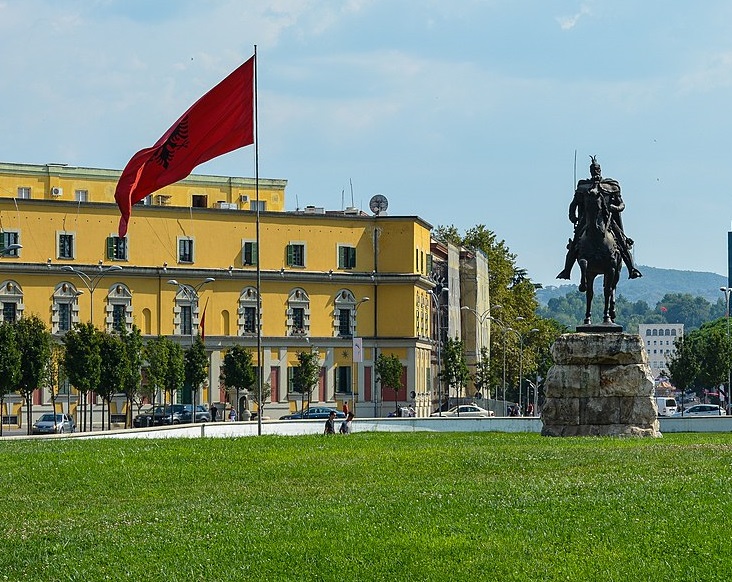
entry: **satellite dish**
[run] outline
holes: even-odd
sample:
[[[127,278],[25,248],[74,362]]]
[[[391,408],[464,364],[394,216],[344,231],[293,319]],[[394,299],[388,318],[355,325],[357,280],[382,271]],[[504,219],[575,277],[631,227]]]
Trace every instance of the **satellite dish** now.
[[[383,195],[379,194],[375,194],[370,200],[369,205],[370,209],[374,214],[378,215],[387,210],[388,206],[388,202],[387,198]]]

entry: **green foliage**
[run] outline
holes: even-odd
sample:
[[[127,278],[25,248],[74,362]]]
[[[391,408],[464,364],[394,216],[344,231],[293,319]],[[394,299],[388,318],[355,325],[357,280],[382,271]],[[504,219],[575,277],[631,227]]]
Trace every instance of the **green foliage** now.
[[[169,361],[169,353],[168,346],[170,341],[163,336],[159,336],[149,341],[144,345],[143,354],[147,364],[146,372],[147,380],[147,389],[145,393],[151,401],[155,402],[157,394],[165,389],[166,384],[165,379]]]
[[[5,396],[16,389],[18,385],[21,373],[21,354],[16,337],[16,329],[15,324],[4,322],[0,324],[0,414],[2,414],[2,402]]]
[[[193,344],[185,353],[185,362],[184,369],[185,380],[191,387],[192,392],[195,394],[208,376],[208,360],[203,339],[198,335]]]
[[[122,390],[126,395],[129,402],[139,401],[141,406],[141,401],[138,397],[140,393],[141,373],[141,369],[143,362],[143,342],[140,330],[134,324],[130,332],[122,331],[120,337],[125,347],[126,357],[128,365],[127,372],[123,384]]]
[[[165,389],[170,396],[169,402],[174,402],[174,393],[183,386],[185,372],[184,355],[181,345],[173,341],[168,339],[167,345],[168,351],[168,364],[165,375]]]
[[[394,391],[395,410],[398,410],[398,403],[397,398],[399,390],[402,388],[402,376],[404,367],[401,362],[398,356],[394,354],[385,355],[382,350],[378,355],[374,365],[377,377],[377,381],[381,383],[381,389],[390,389]]]
[[[442,370],[440,374],[441,379],[445,380],[448,386],[453,388],[458,397],[463,396],[464,389],[470,379],[470,375],[465,358],[465,351],[463,341],[456,338],[448,338],[442,351]]]
[[[298,364],[294,369],[293,374],[293,389],[299,393],[310,395],[317,384],[320,372],[319,355],[319,351],[306,352],[308,351],[302,351],[297,354]]]
[[[628,333],[637,333],[639,324],[668,323],[682,323],[687,331],[699,328],[703,323],[720,316],[720,307],[724,310],[721,300],[713,304],[702,297],[695,297],[689,294],[671,293],[665,295],[654,307],[650,307],[646,301],[642,300],[631,302],[619,295],[616,301],[616,321],[624,326]],[[583,321],[586,306],[584,294],[574,289],[563,296],[550,298],[546,306],[537,307],[537,315],[542,318],[553,319],[568,327],[573,327]],[[596,291],[592,306],[592,314],[602,313],[603,305],[602,292]]]
[[[544,438],[534,434],[471,433],[355,433],[350,437],[325,439],[321,436],[135,440],[28,439],[4,441],[0,496],[12,510],[0,533],[0,554],[5,556],[3,575],[9,580],[159,580],[232,582],[242,580],[324,581],[357,580],[483,580],[532,581],[619,580],[710,581],[727,579],[730,559],[720,544],[729,534],[729,470],[732,460],[728,434],[666,434],[663,439]],[[59,503],[59,499],[83,500],[83,504]]]
[[[119,335],[101,332],[97,332],[100,360],[100,379],[96,391],[104,401],[109,402],[114,394],[122,392],[124,388],[124,384],[129,372],[129,363],[127,357],[126,347]]]
[[[676,387],[682,389],[693,388],[698,391],[703,388],[712,388],[728,381],[728,371],[732,365],[732,341],[727,333],[727,323],[726,318],[721,318],[713,322],[707,323],[674,341],[676,349],[669,362],[669,370],[672,382]]]
[[[226,351],[222,364],[220,378],[226,387],[231,388],[237,391],[250,389],[254,384],[256,380],[256,376],[253,364],[253,357],[251,351],[241,346],[235,345]]]
[[[21,373],[19,381],[19,390],[29,399],[33,391],[48,382],[49,363],[51,356],[51,335],[43,321],[37,315],[31,315],[23,318],[15,324],[16,328],[16,338],[21,356]]]
[[[63,341],[65,348],[64,366],[69,381],[80,393],[85,394],[90,391],[95,391],[99,385],[101,369],[100,335],[92,323],[83,323],[76,325],[64,335]]]

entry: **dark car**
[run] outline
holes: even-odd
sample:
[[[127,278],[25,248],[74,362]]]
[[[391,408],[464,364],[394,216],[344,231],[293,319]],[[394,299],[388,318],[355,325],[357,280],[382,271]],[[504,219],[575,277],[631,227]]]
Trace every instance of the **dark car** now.
[[[336,413],[336,418],[344,418],[347,416],[341,411],[339,411],[334,408],[326,407],[310,407],[304,411],[300,411],[280,417],[281,419],[288,420],[317,419],[327,419],[332,411]]]
[[[188,404],[175,404],[171,406],[156,406],[152,413],[148,412],[136,416],[133,421],[133,426],[139,428],[153,425],[157,426],[166,425],[174,425],[191,422],[191,411],[192,405]],[[197,405],[195,413],[195,422],[211,422],[211,416],[203,405]]]
[[[202,405],[196,405],[195,410],[195,422],[211,422],[211,413]],[[173,405],[176,406],[181,406],[184,408],[180,412],[180,421],[187,423],[191,422],[191,411],[192,405],[187,404],[185,405]]]

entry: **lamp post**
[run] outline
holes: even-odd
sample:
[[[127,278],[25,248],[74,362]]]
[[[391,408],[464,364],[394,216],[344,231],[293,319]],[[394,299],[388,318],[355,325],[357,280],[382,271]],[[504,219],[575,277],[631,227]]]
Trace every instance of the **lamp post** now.
[[[192,349],[194,343],[193,324],[193,307],[198,305],[199,296],[199,292],[202,287],[207,284],[216,281],[211,276],[199,282],[197,285],[192,286],[180,283],[174,279],[167,280],[167,284],[174,285],[190,302],[190,344]],[[196,404],[194,396],[196,390],[191,385],[191,422],[195,424],[195,410]],[[239,402],[236,402],[237,413],[238,415]],[[173,402],[171,402],[171,418],[172,416],[172,406]]]
[[[357,396],[358,388],[357,375],[355,369],[355,364],[363,361],[362,340],[356,335],[357,329],[357,317],[354,326],[354,334],[352,350],[352,404],[351,411],[355,412],[356,394]],[[370,297],[364,296],[355,304],[354,311],[356,315],[359,308],[363,303],[370,301]]]
[[[724,293],[726,305],[726,334],[729,343],[730,333],[730,293],[732,293],[732,288],[728,287],[720,287],[720,291]],[[730,393],[731,391],[732,385],[730,381],[731,373],[730,367],[728,365],[728,373],[726,397],[726,404],[728,411],[730,408],[730,404],[732,400]]]
[[[73,273],[80,278],[88,290],[90,295],[90,323],[94,324],[94,307],[93,294],[104,276],[111,272],[117,272],[122,270],[122,266],[114,265],[103,266],[102,261],[100,260],[95,271],[89,273],[70,265],[61,266],[62,270]]]
[[[436,294],[434,290],[429,291],[435,311],[436,317],[436,343],[437,369],[437,375],[436,375],[438,391],[438,416],[442,416],[442,408],[443,404],[442,399],[441,357],[442,333],[441,318],[441,297],[443,292],[449,291],[449,286],[440,286],[439,290]]]
[[[484,341],[484,324],[490,317],[491,310],[487,308],[483,313],[479,313],[474,309],[467,306],[462,306],[461,309],[469,312],[474,315],[479,326],[479,333],[478,337],[479,341],[477,362],[481,373],[483,369],[482,365]]]
[[[94,292],[105,275],[111,272],[117,272],[122,270],[122,267],[118,265],[112,265],[104,266],[100,260],[95,271],[89,273],[70,265],[61,266],[62,270],[75,274],[79,277],[89,291],[90,299],[90,318],[89,322],[94,326],[94,302],[93,298]],[[89,428],[91,433],[93,430],[93,399],[89,402],[90,406],[89,417],[90,415],[90,424]]]
[[[503,416],[507,416],[506,397],[506,332],[510,329],[501,321],[489,315],[489,320],[497,324],[501,327],[503,335],[503,364],[502,373],[503,395],[503,406],[504,412]]]
[[[523,350],[525,337],[530,333],[535,333],[541,331],[535,327],[524,334],[522,334],[516,330],[508,326],[505,331],[511,331],[515,333],[519,340],[519,395],[518,400],[520,414],[522,403],[523,366]],[[519,316],[517,320],[521,321],[525,318]]]
[[[4,248],[0,249],[0,256],[8,256],[12,253],[23,248],[21,244],[11,244]]]

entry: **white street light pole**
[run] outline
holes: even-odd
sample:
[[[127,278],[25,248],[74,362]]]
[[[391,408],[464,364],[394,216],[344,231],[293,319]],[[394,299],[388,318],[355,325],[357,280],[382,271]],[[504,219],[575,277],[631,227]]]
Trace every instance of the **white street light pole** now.
[[[355,347],[352,348],[352,380],[351,384],[352,390],[352,406],[351,411],[355,413],[356,396],[358,391],[358,387],[357,376],[355,368],[356,358]],[[370,301],[370,297],[364,295],[355,305],[354,310],[355,316],[356,314],[354,325],[354,340],[358,339],[357,338],[357,312],[360,306],[364,303]],[[362,353],[358,361],[363,362]],[[357,343],[354,341],[354,346]]]
[[[73,266],[69,265],[62,266],[61,269],[75,274],[80,278],[89,291],[90,297],[90,323],[94,324],[94,306],[93,295],[101,280],[107,273],[121,271],[122,267],[118,265],[113,265],[103,266],[100,260],[96,272],[88,273]]]

